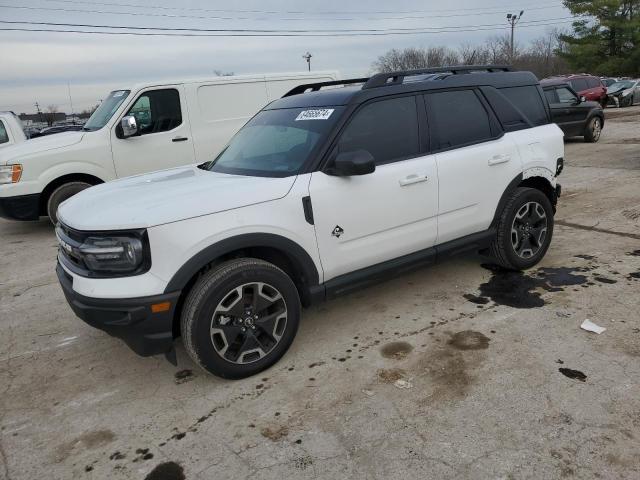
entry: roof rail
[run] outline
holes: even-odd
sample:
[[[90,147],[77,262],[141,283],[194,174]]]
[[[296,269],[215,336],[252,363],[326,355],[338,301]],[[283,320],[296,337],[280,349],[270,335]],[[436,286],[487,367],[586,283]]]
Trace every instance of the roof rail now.
[[[362,88],[367,89],[399,84],[402,84],[405,77],[419,75],[437,73],[450,73],[454,75],[472,73],[480,71],[492,72],[505,72],[512,71],[512,67],[504,65],[466,65],[462,66],[453,66],[432,68],[384,73],[376,74],[369,79]]]
[[[299,85],[284,94],[282,98],[286,97],[300,94],[305,93],[309,91],[317,91],[324,87],[331,86],[347,85],[367,82],[370,78],[357,78],[353,79],[330,81]]]

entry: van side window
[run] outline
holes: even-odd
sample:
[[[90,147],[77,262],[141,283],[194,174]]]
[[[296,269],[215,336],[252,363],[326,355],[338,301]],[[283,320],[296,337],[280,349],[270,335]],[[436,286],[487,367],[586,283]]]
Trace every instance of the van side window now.
[[[536,86],[523,86],[519,87],[500,88],[500,92],[508,98],[530,121],[534,126],[544,125],[548,123],[547,113],[538,90]]]
[[[596,88],[600,86],[601,86],[601,81],[594,77],[588,77],[587,79],[587,83],[589,88]]]
[[[437,122],[430,121],[430,126],[434,131],[438,149],[445,149],[489,140],[493,137],[490,126],[490,120],[487,112],[476,94],[471,90],[457,90],[430,94],[426,95],[429,118],[437,119]]]
[[[590,87],[588,87],[586,79],[582,78],[577,78],[579,79],[574,79],[569,81],[569,83],[576,92],[580,92],[588,89]]]
[[[9,141],[8,134],[5,127],[4,122],[0,121],[0,144],[6,143]]]
[[[356,112],[343,132],[338,142],[336,153],[349,152],[362,149],[368,151],[374,158],[377,165],[398,161],[418,154],[420,150],[418,128],[418,115],[415,96],[393,98],[374,102],[366,105]]]
[[[127,114],[135,117],[140,135],[156,133],[172,130],[182,123],[182,119],[179,95],[178,91],[174,89],[164,89],[148,91],[141,94],[130,109]]]

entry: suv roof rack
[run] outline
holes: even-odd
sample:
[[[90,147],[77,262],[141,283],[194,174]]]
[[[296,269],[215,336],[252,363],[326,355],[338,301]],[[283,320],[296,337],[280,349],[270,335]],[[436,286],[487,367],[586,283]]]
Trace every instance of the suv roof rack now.
[[[465,65],[463,66],[455,66],[431,68],[403,71],[399,71],[377,74],[368,79],[362,89],[367,89],[393,85],[402,84],[405,77],[428,74],[439,73],[450,73],[454,75],[462,74],[466,74],[485,71],[490,73],[499,72],[507,72],[512,71],[512,67],[504,65]]]
[[[370,79],[368,78],[361,78],[342,80],[331,81],[314,83],[299,85],[284,94],[282,98],[286,97],[300,94],[305,93],[309,91],[317,91],[324,87],[333,86],[348,85],[367,82]]]

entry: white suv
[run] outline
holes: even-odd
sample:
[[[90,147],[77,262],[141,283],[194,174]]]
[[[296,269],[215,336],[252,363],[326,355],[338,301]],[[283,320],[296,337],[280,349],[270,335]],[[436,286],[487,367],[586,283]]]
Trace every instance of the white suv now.
[[[541,260],[550,244],[564,151],[562,130],[550,122],[549,111],[536,77],[528,72],[514,72],[505,67],[456,67],[445,69],[380,74],[369,78],[299,86],[261,110],[237,134],[216,158],[206,163],[127,178],[87,189],[60,205],[57,232],[60,244],[57,274],[72,310],[86,322],[124,340],[140,355],[172,352],[174,338],[181,335],[189,355],[203,368],[225,378],[240,378],[258,373],[276,362],[290,347],[298,327],[302,307],[465,250],[487,250],[503,266],[514,269],[529,268]]]

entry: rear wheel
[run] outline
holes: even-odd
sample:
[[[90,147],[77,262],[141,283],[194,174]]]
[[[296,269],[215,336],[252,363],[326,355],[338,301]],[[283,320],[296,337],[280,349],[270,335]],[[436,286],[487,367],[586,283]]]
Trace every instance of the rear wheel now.
[[[186,298],[182,313],[181,330],[186,350],[194,361],[207,371],[224,378],[236,379],[250,376],[258,373],[277,362],[289,348],[296,334],[301,313],[301,307],[297,289],[288,275],[274,265],[261,260],[248,258],[228,261],[207,272],[196,283]]]
[[[502,266],[509,269],[520,270],[529,268],[537,264],[544,256],[550,244],[554,227],[553,208],[550,201],[544,193],[536,189],[519,187],[512,195],[501,213],[497,228],[497,234],[491,246],[491,253]]]
[[[69,198],[83,190],[92,186],[91,184],[85,182],[77,181],[75,182],[66,183],[58,187],[52,192],[47,201],[47,214],[54,225],[56,225],[58,220],[57,217],[57,211],[60,204]]]

